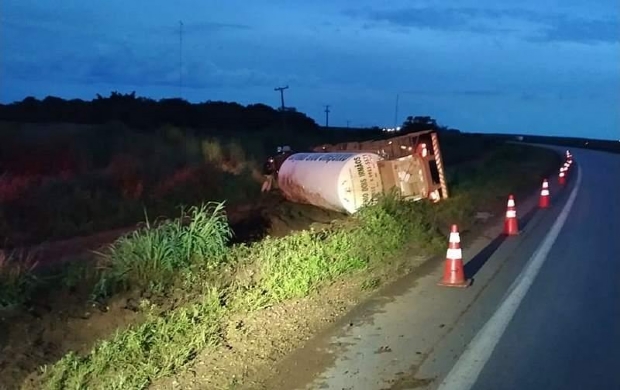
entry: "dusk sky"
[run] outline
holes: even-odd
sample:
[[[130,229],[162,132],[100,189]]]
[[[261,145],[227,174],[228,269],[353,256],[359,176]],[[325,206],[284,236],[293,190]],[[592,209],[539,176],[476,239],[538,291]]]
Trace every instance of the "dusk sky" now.
[[[95,1],[73,0],[1,0],[0,7],[0,102],[7,103],[30,96],[92,99],[96,93],[107,95],[113,90],[157,98],[181,96],[193,102],[218,100],[279,105],[279,95],[273,87],[289,84],[285,97],[287,106],[293,106],[323,124],[325,103],[331,106],[330,125],[393,126],[396,95],[400,91],[399,123],[408,115],[431,115],[440,123],[467,131],[526,133],[620,139],[620,0],[537,0],[503,1],[493,0],[393,1],[279,0],[265,1],[115,0]],[[179,20],[184,22],[183,47],[183,89],[179,88]]]

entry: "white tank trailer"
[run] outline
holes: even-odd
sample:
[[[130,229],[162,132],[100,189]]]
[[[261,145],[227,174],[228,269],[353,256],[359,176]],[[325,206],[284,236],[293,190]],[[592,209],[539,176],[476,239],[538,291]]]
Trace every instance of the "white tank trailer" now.
[[[348,153],[297,153],[290,156],[283,162],[278,174],[278,186],[286,198],[293,202],[310,204],[327,209],[353,214],[364,205],[370,203],[374,197],[383,192],[382,183],[377,162],[381,160],[381,156],[371,153]]]

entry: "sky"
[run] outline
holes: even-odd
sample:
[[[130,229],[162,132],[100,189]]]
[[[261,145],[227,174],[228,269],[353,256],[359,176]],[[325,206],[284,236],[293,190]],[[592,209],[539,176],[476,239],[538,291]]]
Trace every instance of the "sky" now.
[[[175,0],[117,0],[95,1],[73,0],[1,0],[0,5],[0,102],[9,103],[29,96],[91,99],[115,91],[154,98],[181,97],[193,102],[217,100],[280,105],[280,96],[273,88],[288,85],[284,102],[325,124],[324,106],[330,104],[330,126],[391,126],[402,123],[408,115],[431,115],[441,124],[472,132],[538,134],[620,139],[620,2],[616,0],[444,0],[440,1],[320,0]]]

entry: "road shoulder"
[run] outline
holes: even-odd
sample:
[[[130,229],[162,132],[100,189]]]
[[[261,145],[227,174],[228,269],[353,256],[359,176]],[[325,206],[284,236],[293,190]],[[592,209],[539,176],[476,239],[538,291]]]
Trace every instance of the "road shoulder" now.
[[[523,201],[517,201],[522,231],[520,237],[507,239],[502,236],[503,218],[498,219],[476,237],[463,237],[466,273],[474,276],[474,284],[467,290],[439,288],[435,285],[441,277],[443,259],[429,259],[413,272],[378,291],[335,323],[292,353],[273,369],[275,373],[268,380],[252,388],[269,389],[327,388],[340,389],[369,389],[388,388],[395,389],[425,386],[433,383],[435,378],[445,373],[500,302],[506,288],[516,276],[548,227],[555,218],[567,191],[559,191],[558,186],[551,182],[554,205],[553,209],[537,212],[538,192]],[[438,351],[453,355],[448,358],[438,356]]]

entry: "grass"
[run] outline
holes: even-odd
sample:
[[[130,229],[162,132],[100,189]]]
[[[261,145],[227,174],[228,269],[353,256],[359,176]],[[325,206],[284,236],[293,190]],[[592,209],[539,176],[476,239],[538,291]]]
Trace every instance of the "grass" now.
[[[232,231],[227,222],[223,203],[209,203],[182,210],[180,218],[154,226],[147,219],[144,227],[121,238],[111,245],[105,253],[100,253],[103,267],[94,294],[97,299],[105,298],[116,292],[130,288],[146,289],[160,293],[166,287],[174,283],[176,275],[181,271],[186,270],[198,265],[207,269],[212,269],[218,266],[224,257],[228,242],[232,236]]]
[[[26,302],[35,290],[38,284],[39,280],[33,271],[37,264],[36,256],[33,253],[22,250],[4,251],[0,250],[0,310],[4,308],[8,308],[20,305]]]
[[[214,203],[190,209],[182,214],[188,224],[168,222],[155,227],[147,223],[143,229],[114,243],[104,257],[105,265],[94,293],[103,297],[124,289],[139,288],[166,295],[175,290],[184,304],[167,310],[143,301],[144,321],[119,330],[111,339],[98,341],[89,354],[82,356],[70,353],[56,363],[43,368],[37,384],[44,389],[121,388],[144,389],[153,381],[184,369],[199,351],[221,345],[223,325],[231,315],[262,309],[293,298],[304,297],[339,279],[361,274],[365,281],[360,288],[371,289],[382,283],[372,270],[380,270],[393,261],[407,262],[404,251],[413,247],[421,254],[438,254],[445,249],[445,230],[450,223],[470,224],[474,213],[494,202],[504,203],[508,192],[517,192],[540,185],[541,171],[557,167],[558,157],[551,152],[504,145],[482,159],[470,164],[463,175],[458,169],[447,172],[453,185],[451,198],[438,204],[404,202],[393,196],[386,196],[375,205],[367,207],[346,222],[323,231],[302,231],[280,238],[269,238],[256,243],[229,246],[230,232],[222,217],[222,203]]]
[[[148,307],[148,302],[142,305],[147,314],[145,321],[141,324],[115,334],[113,338],[99,343],[88,356],[81,357],[74,353],[69,353],[53,366],[44,368],[45,388],[56,389],[78,389],[95,388],[116,389],[120,390],[145,388],[153,380],[176,371],[184,366],[200,351],[207,347],[216,345],[220,329],[219,325],[224,314],[224,309],[220,304],[219,290],[212,289],[203,295],[200,301],[162,315],[157,314],[152,307]]]

